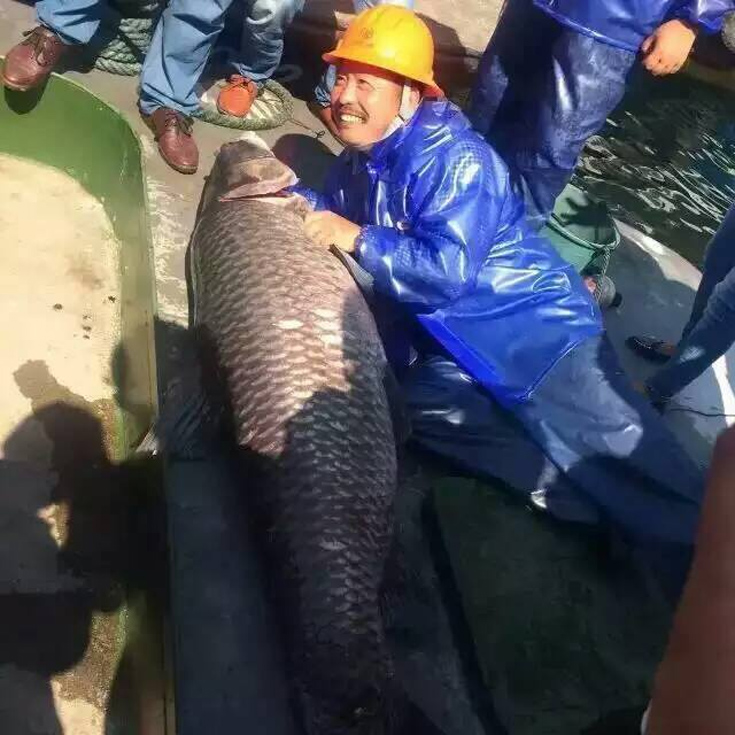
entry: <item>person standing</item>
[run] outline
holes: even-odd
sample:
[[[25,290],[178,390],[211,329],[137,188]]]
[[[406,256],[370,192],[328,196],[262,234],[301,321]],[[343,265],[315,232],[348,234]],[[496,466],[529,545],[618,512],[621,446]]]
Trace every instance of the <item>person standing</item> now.
[[[687,60],[698,33],[718,33],[726,13],[735,10],[734,0],[508,0],[505,10],[481,60],[468,114],[473,125],[504,158],[523,190],[528,215],[536,226],[542,226],[553,209],[556,199],[570,179],[578,157],[587,139],[600,130],[609,114],[622,99],[631,70],[638,59],[649,72],[658,76],[676,73]]]
[[[199,102],[195,89],[216,40],[224,25],[226,12],[233,0],[171,0],[159,20],[142,68],[139,104],[141,113],[153,131],[162,157],[173,169],[189,175],[197,170],[199,154],[192,132],[191,116],[197,109]],[[88,44],[95,35],[108,8],[103,0],[40,0],[36,6],[39,25],[27,33],[25,39],[8,51],[2,73],[2,84],[9,89],[24,92],[41,86],[73,47]],[[304,0],[247,0],[241,54],[227,86],[220,92],[218,106],[221,112],[245,116],[257,94],[257,85],[270,78],[280,63],[285,29],[302,6]]]

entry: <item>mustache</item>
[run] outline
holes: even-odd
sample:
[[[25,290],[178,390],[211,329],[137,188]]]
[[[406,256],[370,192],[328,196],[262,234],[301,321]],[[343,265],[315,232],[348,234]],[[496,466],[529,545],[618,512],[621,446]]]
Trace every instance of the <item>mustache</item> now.
[[[340,105],[337,109],[337,114],[348,114],[353,115],[359,117],[364,120],[367,120],[369,116],[363,110],[354,107],[350,105]]]

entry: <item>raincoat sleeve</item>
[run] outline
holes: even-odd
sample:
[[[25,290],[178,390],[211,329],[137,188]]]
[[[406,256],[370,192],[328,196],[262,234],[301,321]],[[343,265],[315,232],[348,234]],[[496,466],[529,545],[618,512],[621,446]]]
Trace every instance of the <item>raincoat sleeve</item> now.
[[[289,192],[302,196],[311,206],[314,211],[325,208],[322,205],[322,200],[323,198],[321,194],[312,188],[305,186],[300,182],[288,188]]]
[[[358,262],[375,278],[376,288],[417,311],[430,311],[457,297],[473,285],[488,243],[495,240],[509,193],[507,168],[497,159],[493,159],[491,152],[479,139],[452,147],[444,156],[434,159],[421,170],[413,173],[407,194],[410,222],[399,221],[393,226],[366,225],[362,228],[357,241]]]
[[[680,2],[674,12],[674,16],[697,25],[707,33],[716,33],[721,30],[724,17],[727,13],[735,11],[735,0],[687,0]]]

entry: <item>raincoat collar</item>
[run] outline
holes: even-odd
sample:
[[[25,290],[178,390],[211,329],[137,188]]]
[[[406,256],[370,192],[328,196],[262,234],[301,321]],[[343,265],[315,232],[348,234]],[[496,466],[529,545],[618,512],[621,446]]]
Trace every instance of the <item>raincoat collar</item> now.
[[[455,134],[469,128],[469,122],[454,104],[446,100],[424,99],[410,120],[387,138],[378,142],[368,151],[348,150],[347,155],[355,173],[365,170],[370,165],[375,168],[383,168],[391,163],[397,153],[408,143],[412,152],[418,152],[450,139]]]

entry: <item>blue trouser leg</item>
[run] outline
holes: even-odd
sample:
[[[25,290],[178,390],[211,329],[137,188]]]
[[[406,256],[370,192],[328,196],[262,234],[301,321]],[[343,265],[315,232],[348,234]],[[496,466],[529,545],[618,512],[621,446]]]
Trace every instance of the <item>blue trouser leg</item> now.
[[[507,3],[479,64],[478,71],[472,90],[467,114],[474,128],[487,137],[502,105],[504,117],[510,117],[520,112],[523,86],[544,66],[552,63],[551,48],[562,27],[536,8],[530,0],[515,0]]]
[[[188,115],[196,111],[199,103],[195,88],[217,37],[223,28],[225,13],[233,0],[171,0],[162,15],[156,28],[141,73],[140,107],[144,114],[150,114],[157,108],[163,106],[170,107]]]
[[[703,488],[703,475],[666,427],[661,418],[644,397],[635,392],[619,365],[614,350],[605,336],[584,341],[556,364],[538,386],[528,401],[517,405],[512,411],[536,442],[582,493],[596,504],[609,522],[633,537],[685,544],[693,543]]]
[[[423,448],[450,461],[468,472],[503,481],[510,488],[560,519],[594,524],[600,521],[600,514],[596,506],[578,492],[531,438],[517,419],[503,408],[451,359],[439,356],[432,356],[414,365],[402,383],[405,402],[411,425],[413,439]]]
[[[666,400],[680,391],[705,371],[735,343],[735,204],[728,212],[708,248],[704,264],[702,280],[696,295],[691,316],[674,355],[664,368],[652,377],[647,383],[651,396],[658,400]]]
[[[735,266],[735,202],[727,212],[718,230],[707,248],[701,281],[694,302],[689,320],[683,331],[683,337],[687,336],[702,317],[715,287],[726,277]]]
[[[283,52],[285,30],[303,6],[305,0],[251,0],[247,5],[246,16],[244,20],[240,56],[233,64],[237,73],[259,83],[270,79],[280,64]]]
[[[170,107],[189,115],[196,111],[199,103],[195,88],[216,40],[224,25],[225,15],[233,0],[171,0],[156,28],[141,74],[141,110],[148,115],[160,106]],[[246,4],[241,56],[235,65],[238,72],[257,82],[263,81],[271,76],[281,61],[284,30],[303,4],[303,0],[255,0]]]
[[[606,337],[589,339],[570,352],[549,372],[528,401],[504,410],[466,374],[447,358],[433,358],[414,368],[403,383],[415,440],[423,447],[458,462],[470,471],[499,478],[525,494],[537,493],[532,499],[557,517],[591,523],[602,521],[631,538],[691,545],[699,511],[703,479],[701,473],[644,398],[631,389]]]
[[[325,70],[319,82],[314,91],[315,99],[320,106],[325,107],[330,104],[331,90],[333,89],[336,78],[336,71],[335,67],[330,65]],[[382,4],[392,4],[410,8],[414,8],[414,0],[353,0],[354,11],[356,15],[369,8]]]
[[[107,9],[106,3],[102,0],[42,0],[36,4],[37,17],[41,24],[54,31],[67,43],[85,44],[89,42],[97,31]]]
[[[622,99],[628,76],[635,62],[635,53],[599,42],[554,22],[526,0],[515,0],[527,9],[522,24],[513,13],[507,13],[484,55],[473,94],[470,115],[473,124],[502,156],[523,188],[528,215],[534,224],[542,224],[553,209],[555,200],[571,177],[578,157],[587,139],[601,128],[609,114]]]
[[[324,71],[314,91],[314,96],[315,100],[320,107],[327,107],[331,101],[331,92],[334,87],[336,80],[336,68],[332,65],[328,65]]]

